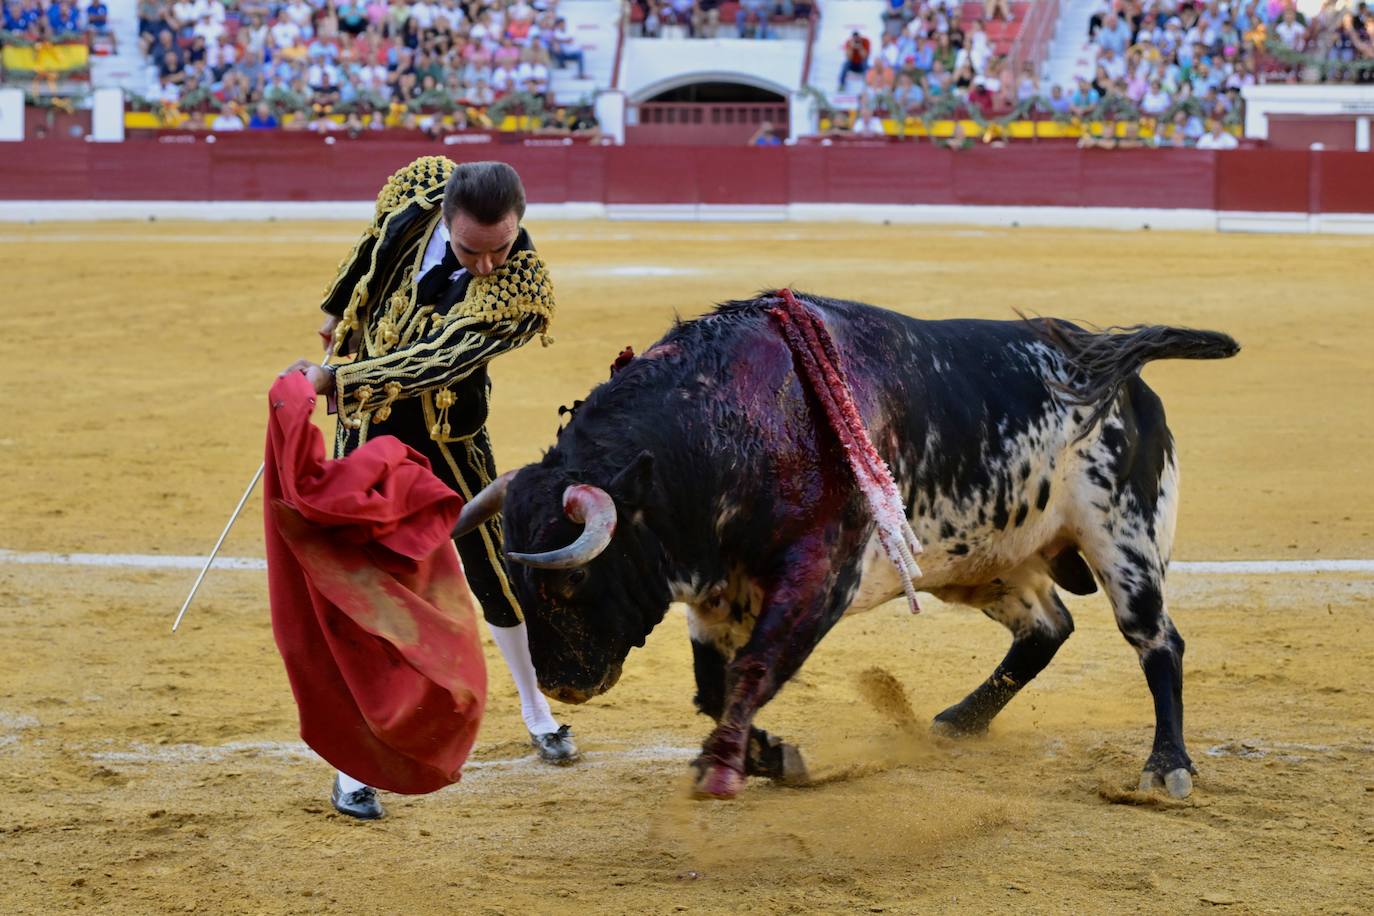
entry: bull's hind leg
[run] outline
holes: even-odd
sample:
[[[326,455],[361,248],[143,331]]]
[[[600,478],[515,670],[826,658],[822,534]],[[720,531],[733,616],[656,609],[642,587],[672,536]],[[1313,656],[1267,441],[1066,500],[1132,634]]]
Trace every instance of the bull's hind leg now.
[[[1164,595],[1164,563],[1149,540],[1144,538],[1114,545],[1100,556],[1089,557],[1109,596],[1120,631],[1136,651],[1153,698],[1156,726],[1152,751],[1143,768],[1141,789],[1164,787],[1172,797],[1182,798],[1190,794],[1196,770],[1186,749],[1183,733],[1183,659],[1185,644],[1166,611]]]
[[[1025,685],[1044,669],[1073,630],[1072,618],[1055,591],[1048,576],[1041,574],[995,588],[983,608],[985,614],[1008,628],[1012,632],[1013,641],[1005,657],[990,676],[964,699],[935,717],[932,729],[938,733],[956,737],[984,734],[995,717]]]

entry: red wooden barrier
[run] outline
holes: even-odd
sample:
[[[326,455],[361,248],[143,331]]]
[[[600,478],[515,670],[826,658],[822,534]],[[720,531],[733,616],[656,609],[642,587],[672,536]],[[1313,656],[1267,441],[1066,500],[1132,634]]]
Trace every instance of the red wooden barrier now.
[[[952,151],[924,144],[769,147],[593,146],[544,141],[532,146],[498,142],[450,145],[419,139],[349,139],[279,133],[222,135],[212,144],[199,137],[132,140],[118,145],[50,140],[3,144],[0,200],[369,201],[389,174],[417,156],[443,154],[462,161],[496,158],[512,163],[524,177],[530,202],[549,203],[778,205],[789,203],[1135,207],[1302,213],[1374,213],[1373,159],[1368,154],[1254,149],[1223,152],[1163,150],[1089,150],[1046,144]]]

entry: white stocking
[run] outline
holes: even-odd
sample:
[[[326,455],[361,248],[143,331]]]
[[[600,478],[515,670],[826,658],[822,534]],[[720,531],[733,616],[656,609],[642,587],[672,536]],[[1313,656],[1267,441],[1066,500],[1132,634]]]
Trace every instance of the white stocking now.
[[[509,669],[520,696],[522,717],[527,728],[532,734],[541,735],[556,731],[559,727],[551,712],[548,702],[538,687],[536,674],[529,651],[526,626],[523,622],[514,627],[499,627],[489,624],[490,631]]]

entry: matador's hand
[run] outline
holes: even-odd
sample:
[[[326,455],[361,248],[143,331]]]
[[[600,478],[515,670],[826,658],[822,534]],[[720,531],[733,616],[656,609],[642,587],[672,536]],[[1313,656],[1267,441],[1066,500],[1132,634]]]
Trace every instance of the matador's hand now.
[[[335,385],[334,374],[326,368],[305,359],[299,359],[286,368],[278,377],[283,377],[292,372],[300,372],[305,374],[317,394],[328,394],[334,391]]]

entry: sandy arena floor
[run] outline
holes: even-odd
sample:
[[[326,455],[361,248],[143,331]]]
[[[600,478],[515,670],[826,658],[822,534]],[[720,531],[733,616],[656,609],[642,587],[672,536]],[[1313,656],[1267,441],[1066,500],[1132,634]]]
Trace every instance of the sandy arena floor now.
[[[841,624],[759,722],[801,744],[818,779],[813,789],[783,789],[755,781],[737,803],[688,801],[685,770],[708,726],[694,711],[684,616],[671,613],[610,694],[567,713],[588,757],[566,772],[541,767],[527,755],[513,688],[492,646],[493,700],[463,783],[431,797],[386,797],[390,818],[367,826],[334,815],[327,798],[330,770],[298,741],[293,703],[271,637],[262,572],[214,572],[178,635],[167,630],[195,571],[0,564],[0,912],[309,913],[1181,912],[1368,913],[1374,884],[1374,574],[1173,575],[1170,607],[1187,641],[1188,741],[1201,773],[1193,797],[1180,803],[1132,793],[1154,721],[1145,681],[1100,596],[1070,602],[1079,628],[1050,668],[999,718],[988,739],[958,744],[930,738],[924,723],[988,675],[1007,645],[1004,631],[975,612],[937,604],[913,619],[896,603]],[[503,468],[531,460],[553,439],[557,406],[584,395],[626,343],[643,350],[677,314],[694,315],[716,301],[786,284],[933,317],[1011,317],[1013,307],[1102,323],[1168,322],[1229,330],[1246,349],[1232,362],[1155,364],[1146,377],[1163,395],[1182,454],[1184,493],[1176,560],[1374,558],[1374,322],[1368,290],[1369,241],[1329,238],[849,226],[546,223],[530,227],[553,269],[561,304],[553,349],[532,347],[496,363],[494,438]],[[0,549],[118,554],[201,554],[209,547],[261,454],[267,384],[294,357],[316,354],[317,298],[359,228],[349,224],[145,224],[0,227],[5,283],[1,312]],[[260,508],[255,500],[225,547],[230,556],[261,556]]]

